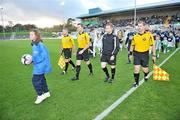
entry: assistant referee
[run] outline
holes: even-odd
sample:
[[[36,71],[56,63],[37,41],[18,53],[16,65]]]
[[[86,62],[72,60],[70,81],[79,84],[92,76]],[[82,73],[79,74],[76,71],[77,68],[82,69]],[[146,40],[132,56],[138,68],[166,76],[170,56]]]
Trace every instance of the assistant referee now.
[[[140,31],[136,34],[134,36],[131,44],[130,53],[129,53],[131,57],[133,54],[134,60],[134,75],[135,83],[132,85],[135,87],[139,85],[139,75],[141,65],[144,73],[144,80],[146,81],[148,80],[148,76],[149,70],[148,71],[149,59],[149,50],[152,45],[152,47],[153,52],[152,59],[155,63],[156,59],[156,54],[154,38],[153,38],[151,33],[149,32],[145,32],[145,22],[141,21],[139,21],[138,24],[138,31]]]
[[[74,70],[75,69],[75,65],[71,59],[72,51],[72,50],[74,47],[74,41],[72,37],[72,35],[71,37],[68,33],[68,29],[66,28],[64,28],[62,32],[63,34],[63,35],[61,42],[62,44],[61,48],[63,48],[64,58],[65,56],[65,68],[63,72],[61,74],[63,75],[67,73],[67,68],[68,70],[69,62],[72,66]]]

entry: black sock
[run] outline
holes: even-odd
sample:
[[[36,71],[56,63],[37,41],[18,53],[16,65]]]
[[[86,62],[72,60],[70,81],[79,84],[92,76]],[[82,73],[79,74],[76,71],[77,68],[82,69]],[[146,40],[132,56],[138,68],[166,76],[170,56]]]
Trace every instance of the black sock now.
[[[139,73],[134,73],[134,77],[136,84],[139,84]]]
[[[65,68],[64,71],[66,72],[68,68],[69,65],[67,61],[65,64]]]
[[[71,59],[69,62],[74,68],[75,66],[75,65]]]
[[[79,78],[79,74],[81,69],[81,67],[82,66],[78,65],[76,67],[76,77]]]
[[[88,66],[88,67],[90,71],[90,73],[94,72],[92,70],[92,66],[91,62]]]
[[[144,71],[144,78],[147,77],[149,72],[145,73]]]
[[[115,68],[111,68],[111,72],[112,76],[111,78],[114,79],[116,69]]]
[[[107,76],[109,79],[109,75],[107,67],[103,68],[102,68],[104,72],[106,74],[106,78]]]

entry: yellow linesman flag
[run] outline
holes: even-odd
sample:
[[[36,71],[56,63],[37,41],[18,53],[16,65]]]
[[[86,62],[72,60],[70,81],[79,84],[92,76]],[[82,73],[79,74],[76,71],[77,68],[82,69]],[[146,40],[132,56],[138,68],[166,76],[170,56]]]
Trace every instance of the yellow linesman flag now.
[[[62,70],[65,66],[65,61],[64,56],[61,55],[59,59],[58,64]]]
[[[165,71],[161,69],[161,68],[154,64],[153,68],[154,67],[153,79],[156,80],[169,81],[169,74]]]

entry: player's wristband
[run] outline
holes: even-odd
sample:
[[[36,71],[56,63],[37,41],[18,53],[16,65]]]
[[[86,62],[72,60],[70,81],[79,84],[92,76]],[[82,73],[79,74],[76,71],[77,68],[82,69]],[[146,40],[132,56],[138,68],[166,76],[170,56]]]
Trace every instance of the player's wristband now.
[[[154,57],[156,57],[156,55],[151,55]]]

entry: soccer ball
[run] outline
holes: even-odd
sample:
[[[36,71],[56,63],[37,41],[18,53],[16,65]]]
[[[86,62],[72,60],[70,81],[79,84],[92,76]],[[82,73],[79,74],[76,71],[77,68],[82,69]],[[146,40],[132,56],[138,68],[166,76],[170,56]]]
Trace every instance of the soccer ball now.
[[[25,65],[28,65],[32,63],[32,56],[29,54],[24,54],[21,58],[21,63]]]

